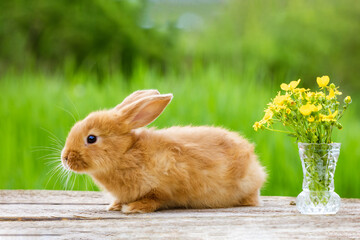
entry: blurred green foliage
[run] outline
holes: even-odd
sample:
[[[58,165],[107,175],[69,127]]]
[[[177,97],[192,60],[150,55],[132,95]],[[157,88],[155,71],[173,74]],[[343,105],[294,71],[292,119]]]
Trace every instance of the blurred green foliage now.
[[[250,65],[257,64],[260,71],[279,83],[300,78],[309,86],[313,84],[313,79],[317,76],[328,75],[338,81],[347,89],[360,89],[360,4],[358,0],[345,0],[341,1],[333,0],[326,1],[316,0],[312,1],[294,0],[290,1],[278,0],[261,1],[257,0],[234,0],[225,5],[223,11],[210,25],[207,30],[190,38],[184,38],[183,46],[189,56],[200,58],[207,62],[214,61],[227,67],[233,67],[241,72]]]
[[[124,71],[130,71],[135,60],[139,58],[145,61],[162,63],[170,55],[173,36],[171,31],[158,31],[154,29],[142,29],[137,25],[146,5],[144,1],[84,0],[73,1],[69,0],[50,1],[46,0],[34,0],[30,2],[25,0],[16,0],[10,1],[0,0],[0,71],[10,68],[21,69],[39,69],[43,68],[53,70],[66,68],[71,70],[80,68],[84,70],[91,70],[105,72],[115,69],[120,69]]]
[[[151,6],[151,1],[143,0],[130,1],[102,0],[57,1],[37,0],[29,2],[24,0],[0,1],[0,73],[8,69],[47,69],[71,72],[79,70],[92,71],[98,74],[100,79],[110,72],[119,71],[131,73],[135,62],[139,60],[168,71],[182,71],[193,68],[194,64],[208,66],[215,63],[227,68],[234,68],[241,72],[250,66],[255,66],[276,83],[301,78],[309,87],[316,76],[328,75],[336,79],[346,89],[360,89],[360,71],[358,70],[360,62],[360,5],[357,0],[304,1],[300,0],[287,1],[281,0],[260,1],[256,0],[235,0],[224,2],[218,5],[217,14],[204,14],[204,8],[208,11],[217,11],[209,4],[188,4],[163,1],[163,8]],[[181,10],[189,12],[189,6],[195,7],[194,12],[204,17],[205,28],[199,31],[186,31],[180,32],[175,28],[177,19],[171,16],[181,16]],[[161,21],[162,25],[157,24],[141,28],[145,16],[149,22]]]

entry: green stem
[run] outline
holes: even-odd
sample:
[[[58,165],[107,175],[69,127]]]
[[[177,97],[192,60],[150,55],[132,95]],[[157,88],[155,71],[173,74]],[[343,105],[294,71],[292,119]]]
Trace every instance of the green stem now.
[[[287,131],[277,130],[279,129],[274,129],[266,127],[265,128],[265,129],[276,132],[279,132],[289,134],[296,134],[293,132]]]

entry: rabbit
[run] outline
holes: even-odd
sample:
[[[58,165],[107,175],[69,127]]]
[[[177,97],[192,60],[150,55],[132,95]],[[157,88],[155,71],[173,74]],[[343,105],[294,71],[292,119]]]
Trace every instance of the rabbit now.
[[[61,154],[61,160],[64,167],[77,173],[87,173],[101,189],[109,193],[115,199],[108,209],[125,213],[149,213],[160,209],[177,208],[217,208],[232,207],[244,205],[253,206],[259,205],[259,199],[260,189],[265,181],[266,177],[265,169],[260,164],[254,152],[254,147],[245,139],[237,134],[218,127],[202,126],[197,127],[189,126],[181,127],[177,126],[164,129],[144,128],[160,115],[173,98],[173,94],[161,94],[156,90],[141,90],[133,93],[113,109],[98,111],[91,113],[84,119],[76,123],[70,131]]]

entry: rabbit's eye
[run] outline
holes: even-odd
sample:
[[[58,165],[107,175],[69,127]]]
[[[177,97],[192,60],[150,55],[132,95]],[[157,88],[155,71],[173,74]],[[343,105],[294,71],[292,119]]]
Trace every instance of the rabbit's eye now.
[[[96,142],[97,138],[97,137],[93,135],[89,135],[87,138],[87,143],[92,144]]]

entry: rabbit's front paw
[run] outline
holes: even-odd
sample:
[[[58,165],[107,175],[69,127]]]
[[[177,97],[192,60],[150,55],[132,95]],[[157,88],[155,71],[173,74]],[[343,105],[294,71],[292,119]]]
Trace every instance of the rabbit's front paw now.
[[[107,210],[110,211],[121,211],[122,209],[123,204],[122,204],[118,202],[114,202],[108,206]]]
[[[127,204],[123,204],[122,207],[121,211],[124,213],[146,213],[153,212],[159,208],[160,206],[160,202],[158,202],[152,199],[144,199],[137,201]]]
[[[122,207],[121,211],[124,213],[145,213],[142,210],[138,209],[132,207],[131,204],[124,204]]]

